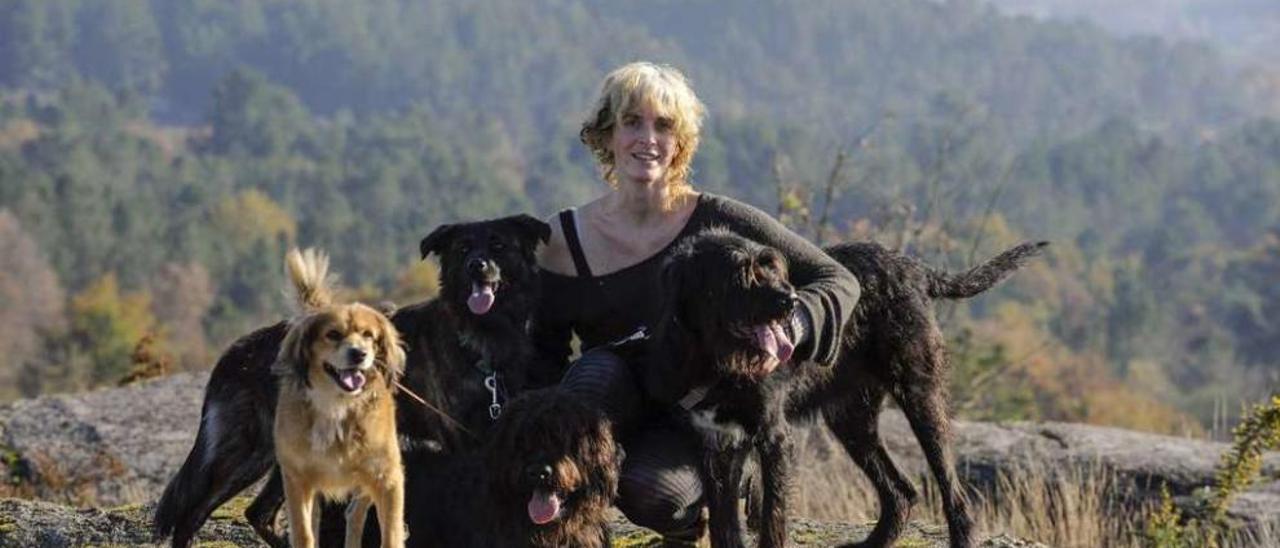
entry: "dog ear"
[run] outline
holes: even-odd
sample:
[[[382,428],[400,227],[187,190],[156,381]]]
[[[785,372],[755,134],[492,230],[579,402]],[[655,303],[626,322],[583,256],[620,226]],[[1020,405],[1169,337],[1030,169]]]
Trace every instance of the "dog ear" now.
[[[421,258],[425,260],[431,253],[442,254],[448,243],[456,232],[458,225],[452,224],[440,225],[427,236],[421,240],[420,245]]]
[[[683,394],[683,379],[685,367],[680,362],[687,340],[688,318],[683,317],[682,306],[683,285],[687,281],[685,272],[690,256],[684,253],[685,248],[682,244],[664,263],[658,281],[661,285],[654,294],[660,295],[658,323],[654,327],[654,331],[648,344],[647,362],[641,382],[650,398],[663,403],[675,403]]]
[[[530,397],[526,393],[510,401],[490,430],[488,438],[484,443],[483,459],[486,470],[495,471],[493,481],[489,481],[491,494],[498,496],[500,500],[509,499],[514,496],[513,487],[519,484],[519,475],[523,472],[511,466],[513,455],[523,455],[520,440],[521,434],[527,431],[527,423],[530,413],[524,402]]]
[[[294,320],[281,344],[276,360],[272,367],[273,374],[287,378],[292,377],[294,381],[305,387],[310,388],[310,381],[308,371],[313,357],[309,342],[313,339],[320,315],[313,314]]]
[[[526,214],[521,214],[508,217],[502,220],[515,228],[520,236],[530,244],[530,248],[536,247],[537,242],[545,243],[549,241],[551,233],[551,226],[541,220]]]
[[[406,360],[406,352],[401,338],[393,323],[384,315],[378,314],[379,335],[376,342],[378,353],[376,363],[380,364],[384,369],[383,373],[389,388],[394,387],[394,382],[399,380],[403,376]]]
[[[591,485],[598,489],[605,501],[605,505],[616,498],[619,485],[619,475],[623,460],[622,449],[615,442],[611,434],[612,429],[610,421],[597,411],[592,410],[591,417],[593,422],[589,445],[592,453],[589,458],[590,466]]]
[[[651,340],[642,382],[649,397],[662,403],[675,404],[693,388],[694,376],[699,368],[691,366],[699,359],[695,354],[697,331],[702,327],[697,324],[698,318],[693,317],[687,307],[706,297],[698,294],[705,286],[706,274],[698,271],[697,247],[703,239],[696,236],[680,242],[665,262],[659,279],[661,284],[657,294],[661,295],[660,315]]]
[[[685,301],[690,285],[698,279],[697,275],[692,276],[688,275],[694,255],[692,246],[682,244],[666,259],[662,267],[660,278],[661,286],[655,294],[663,295],[663,302],[660,308],[664,313],[662,317],[672,317],[681,322],[687,319],[680,316],[680,304]]]

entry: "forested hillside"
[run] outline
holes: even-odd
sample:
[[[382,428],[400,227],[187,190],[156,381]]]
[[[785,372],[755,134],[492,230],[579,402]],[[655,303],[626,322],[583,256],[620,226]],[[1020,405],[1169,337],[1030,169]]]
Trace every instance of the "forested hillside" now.
[[[1118,4],[1105,0],[985,0],[1007,13],[1029,14],[1040,18],[1087,19],[1114,31],[1129,34],[1153,34],[1179,39],[1209,41],[1222,48],[1241,62],[1265,64],[1280,69],[1280,59],[1276,59],[1274,53],[1280,46],[1280,34],[1275,33],[1280,21],[1280,4],[1266,0],[1137,0]]]
[[[1052,255],[984,299],[940,310],[956,352],[958,412],[974,418],[1054,418],[1181,432],[1216,428],[1215,417],[1280,385],[1280,288],[1280,125],[1271,109],[1280,99],[1255,93],[1209,46],[1110,36],[1096,27],[1005,17],[976,1],[686,1],[626,2],[485,0],[147,1],[5,0],[0,19],[0,311],[10,327],[1,338],[0,399],[114,383],[138,362],[173,362],[177,368],[203,368],[235,336],[282,315],[280,260],[289,245],[323,246],[358,296],[410,302],[433,292],[431,266],[416,262],[416,241],[438,223],[528,210],[543,215],[598,192],[600,184],[575,129],[600,77],[614,65],[641,57],[673,64],[688,72],[711,112],[695,171],[695,183],[780,213],[798,230],[823,240],[874,238],[957,269],[1020,239],[1052,239]]]

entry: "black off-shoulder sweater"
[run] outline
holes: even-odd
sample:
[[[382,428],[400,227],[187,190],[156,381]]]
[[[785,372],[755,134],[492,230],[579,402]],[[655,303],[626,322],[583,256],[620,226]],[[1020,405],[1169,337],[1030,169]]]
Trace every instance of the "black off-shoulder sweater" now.
[[[841,328],[850,317],[861,290],[855,277],[816,246],[788,229],[769,215],[752,206],[726,197],[702,193],[686,225],[673,241],[654,255],[636,264],[611,273],[586,277],[542,272],[542,302],[533,324],[533,338],[541,366],[563,371],[571,354],[571,333],[577,333],[584,350],[625,338],[641,327],[651,326],[659,313],[660,268],[679,240],[713,226],[725,227],[745,237],[776,248],[787,258],[792,283],[796,288],[802,306],[812,321],[812,333],[796,350],[795,359],[827,365],[833,364],[840,348]]]

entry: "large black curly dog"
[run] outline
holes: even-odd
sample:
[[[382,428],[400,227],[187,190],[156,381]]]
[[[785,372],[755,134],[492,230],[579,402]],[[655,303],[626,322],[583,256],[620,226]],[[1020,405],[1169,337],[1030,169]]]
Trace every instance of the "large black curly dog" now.
[[[442,458],[477,446],[494,422],[495,406],[530,383],[547,383],[549,379],[529,379],[534,373],[526,370],[533,350],[526,330],[539,294],[535,247],[550,236],[548,225],[525,214],[493,220],[440,226],[420,242],[422,257],[437,253],[442,262],[440,297],[398,310],[391,317],[408,348],[404,384],[452,418],[428,410],[402,391],[396,394],[397,424],[403,451],[426,447]],[[218,360],[206,389],[199,429],[193,448],[178,473],[170,481],[157,506],[152,527],[158,537],[172,536],[172,547],[188,547],[196,532],[216,508],[263,477],[275,464],[272,434],[278,385],[270,370],[289,325],[287,320],[258,330],[237,340]],[[245,517],[271,546],[288,546],[273,524],[284,497],[277,470],[249,507]]]
[[[409,547],[576,548],[606,548],[610,545],[605,514],[617,492],[619,458],[608,421],[600,412],[553,388],[526,392],[512,402],[492,430],[488,441],[475,458],[455,458],[449,466],[424,468],[422,473],[409,477],[406,517],[415,529],[432,532],[428,535],[410,535]],[[425,466],[412,460],[405,463],[411,469]]]
[[[742,528],[737,508],[744,461],[754,448],[761,466],[760,546],[784,546],[786,538],[785,494],[793,452],[788,422],[820,415],[876,487],[881,510],[877,526],[861,546],[889,546],[900,533],[918,493],[891,460],[877,432],[877,418],[886,395],[892,395],[906,415],[938,483],[953,547],[972,546],[972,522],[956,476],[948,441],[947,388],[949,366],[943,338],[931,309],[934,299],[964,299],[986,291],[1035,256],[1047,243],[1024,243],[958,276],[936,271],[919,260],[870,243],[842,244],[825,250],[859,279],[863,293],[843,334],[843,350],[836,366],[826,369],[812,364],[783,365],[766,376],[768,360],[785,361],[789,344],[781,327],[795,306],[794,290],[788,281],[785,259],[776,251],[723,230],[712,229],[683,241],[666,263],[663,273],[666,292],[663,317],[655,328],[645,380],[647,390],[661,401],[682,404],[689,420],[705,441],[704,461],[713,547],[742,546]]]

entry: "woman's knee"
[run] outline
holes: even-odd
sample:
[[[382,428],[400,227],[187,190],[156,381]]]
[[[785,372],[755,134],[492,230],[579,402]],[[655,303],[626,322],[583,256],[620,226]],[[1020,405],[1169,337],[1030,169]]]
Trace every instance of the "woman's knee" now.
[[[597,348],[585,352],[569,367],[561,381],[560,388],[579,397],[584,401],[602,410],[616,423],[628,423],[639,414],[642,404],[640,388],[635,381],[629,365],[623,358],[609,349]]]
[[[615,504],[628,520],[635,524],[652,530],[666,537],[696,536],[702,526],[700,497],[653,488],[651,484],[624,476],[620,478],[619,495]]]
[[[696,466],[673,433],[660,430],[649,432],[645,443],[627,457],[620,475],[619,494],[616,505],[633,523],[652,529],[666,536],[677,536],[696,533],[701,527],[702,485]]]

